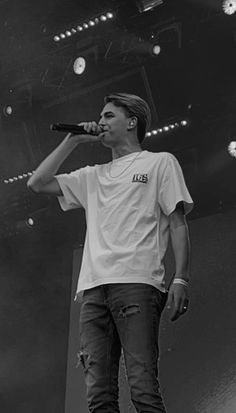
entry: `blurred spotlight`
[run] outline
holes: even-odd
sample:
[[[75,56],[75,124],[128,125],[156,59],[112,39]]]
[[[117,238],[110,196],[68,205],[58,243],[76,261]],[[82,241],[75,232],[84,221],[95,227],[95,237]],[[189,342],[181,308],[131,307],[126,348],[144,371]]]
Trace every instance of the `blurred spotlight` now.
[[[236,141],[231,141],[228,146],[228,151],[231,156],[236,158]]]
[[[34,219],[32,217],[28,217],[26,220],[26,225],[31,228],[32,227],[35,225]]]
[[[73,67],[75,74],[80,75],[82,75],[84,73],[86,66],[86,60],[82,57],[78,57],[75,61]]]
[[[5,116],[9,116],[12,115],[13,111],[13,109],[11,105],[5,105],[3,109],[3,112]]]
[[[107,20],[107,16],[103,15],[101,15],[100,18],[101,21],[106,21]]]
[[[225,14],[230,15],[234,14],[236,11],[236,0],[224,0],[222,4],[222,7]]]
[[[41,230],[40,231],[45,229],[48,228],[49,222],[49,208],[45,207],[30,213],[27,218],[22,219],[17,222],[16,223],[16,231],[19,233],[23,232],[28,233],[30,232],[28,231],[35,230],[33,231]]]
[[[160,54],[161,50],[161,48],[158,44],[154,44],[153,46],[152,44],[152,55],[156,56]]]
[[[28,217],[30,218],[27,218],[26,222],[29,227],[33,227],[35,224],[35,222],[33,218],[32,217]]]

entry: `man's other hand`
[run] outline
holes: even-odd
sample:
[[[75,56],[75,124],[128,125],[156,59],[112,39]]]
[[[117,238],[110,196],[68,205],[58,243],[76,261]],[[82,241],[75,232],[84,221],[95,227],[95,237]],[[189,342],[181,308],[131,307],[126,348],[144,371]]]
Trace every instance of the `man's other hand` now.
[[[184,286],[180,284],[172,284],[170,287],[168,294],[167,307],[168,310],[171,310],[171,318],[170,316],[171,321],[174,321],[184,314],[185,314],[188,309],[188,305],[189,303],[187,287]]]

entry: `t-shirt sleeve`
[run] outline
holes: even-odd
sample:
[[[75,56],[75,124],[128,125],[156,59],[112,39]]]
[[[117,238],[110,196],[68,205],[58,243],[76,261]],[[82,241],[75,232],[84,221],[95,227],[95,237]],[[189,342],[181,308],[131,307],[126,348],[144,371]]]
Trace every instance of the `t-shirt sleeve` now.
[[[68,210],[82,207],[86,208],[87,202],[87,178],[88,172],[90,167],[85,167],[70,173],[60,174],[55,176],[58,182],[61,189],[63,195],[58,197],[59,204],[64,211]]]
[[[167,153],[165,158],[166,162],[161,174],[160,187],[158,201],[161,208],[165,215],[170,215],[175,209],[177,204],[182,201],[184,204],[185,215],[189,213],[193,207],[193,201],[190,195],[186,185],[182,170],[176,158],[171,154]]]

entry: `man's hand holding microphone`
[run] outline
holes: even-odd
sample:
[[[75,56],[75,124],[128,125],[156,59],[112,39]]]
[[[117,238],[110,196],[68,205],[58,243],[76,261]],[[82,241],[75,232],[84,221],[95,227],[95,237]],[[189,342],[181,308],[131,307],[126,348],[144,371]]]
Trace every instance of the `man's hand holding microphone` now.
[[[68,132],[67,138],[69,138],[78,143],[97,142],[101,140],[102,135],[104,132],[103,128],[100,126],[94,121],[89,121],[91,122],[82,122],[77,125],[69,124],[64,124],[60,123],[51,125],[51,130],[63,132]]]

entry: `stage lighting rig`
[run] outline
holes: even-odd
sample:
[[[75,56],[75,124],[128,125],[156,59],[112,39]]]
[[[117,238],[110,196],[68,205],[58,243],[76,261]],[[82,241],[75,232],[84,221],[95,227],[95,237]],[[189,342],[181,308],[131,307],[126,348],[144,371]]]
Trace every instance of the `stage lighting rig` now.
[[[34,171],[30,171],[30,172],[23,173],[17,176],[11,177],[3,180],[2,183],[5,184],[10,184],[14,183],[18,181],[21,181],[27,178],[28,178],[33,175]]]
[[[190,126],[190,120],[188,119],[184,119],[164,125],[156,129],[153,129],[153,130],[146,133],[146,137],[151,137],[157,135],[165,134],[169,132],[171,132],[180,128],[185,128],[189,126]]]
[[[85,30],[87,30],[99,24],[109,21],[115,17],[115,13],[110,11],[105,13],[104,13],[86,21],[70,29],[68,29],[64,32],[57,34],[53,38],[55,42],[60,42],[60,41],[68,38],[76,34]]]

